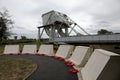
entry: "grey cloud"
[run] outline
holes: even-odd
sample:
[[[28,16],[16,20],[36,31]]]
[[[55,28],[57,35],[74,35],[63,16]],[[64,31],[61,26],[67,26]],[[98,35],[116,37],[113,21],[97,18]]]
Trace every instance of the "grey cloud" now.
[[[119,16],[120,10],[120,1],[118,0],[89,0],[91,1],[86,0],[81,3],[86,3],[86,5],[84,4],[77,5],[77,6],[78,7],[74,8],[73,12],[74,10],[74,14],[79,13],[87,13],[87,14],[92,16],[92,22],[94,23],[87,25],[90,27],[91,27],[91,25],[95,27],[93,28],[97,30],[99,27],[99,29],[102,28],[111,29],[111,30],[116,32],[119,31],[120,33],[120,29],[119,25],[120,27],[119,21],[120,23],[120,14]],[[91,29],[90,33],[91,32],[95,31]],[[87,18],[84,19],[88,20]],[[115,25],[118,24],[117,26]]]
[[[25,29],[25,27],[16,26],[13,28],[19,29],[23,29],[21,30]]]
[[[105,21],[101,21],[97,23],[97,26],[105,28],[103,27],[111,27],[111,24],[109,22]]]

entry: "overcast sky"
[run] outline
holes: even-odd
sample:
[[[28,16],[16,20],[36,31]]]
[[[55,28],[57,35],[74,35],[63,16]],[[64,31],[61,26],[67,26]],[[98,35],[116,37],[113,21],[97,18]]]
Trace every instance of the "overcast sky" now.
[[[87,32],[92,34],[97,32],[98,30],[102,29],[106,29],[118,33],[116,32],[120,32],[120,0],[0,0],[0,11],[1,11],[5,8],[9,10],[9,14],[13,17],[10,18],[15,22],[14,27],[12,30],[12,32],[13,32],[20,36],[23,35],[28,36],[26,37],[36,38],[37,36],[37,26],[42,25],[42,20],[41,15],[52,10],[58,11],[66,14],[73,20],[78,24],[84,28]]]

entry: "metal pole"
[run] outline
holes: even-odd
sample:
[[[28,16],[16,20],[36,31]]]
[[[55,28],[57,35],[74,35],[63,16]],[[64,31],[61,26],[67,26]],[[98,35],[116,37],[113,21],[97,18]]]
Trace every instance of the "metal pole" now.
[[[69,36],[68,33],[68,28],[65,28],[65,36]]]
[[[40,43],[40,28],[38,26],[38,40]]]

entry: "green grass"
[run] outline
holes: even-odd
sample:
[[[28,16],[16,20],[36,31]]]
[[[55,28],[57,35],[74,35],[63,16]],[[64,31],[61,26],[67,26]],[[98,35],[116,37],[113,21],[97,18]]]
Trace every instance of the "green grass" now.
[[[0,54],[3,53],[4,47],[4,45],[0,45]]]
[[[36,43],[36,40],[35,40],[29,39],[31,40],[3,40],[2,44],[14,44],[27,43]]]
[[[4,58],[6,59],[0,59],[0,80],[23,80],[23,78],[24,78],[29,74],[35,69],[37,65],[31,61],[30,60],[18,59],[8,59]]]

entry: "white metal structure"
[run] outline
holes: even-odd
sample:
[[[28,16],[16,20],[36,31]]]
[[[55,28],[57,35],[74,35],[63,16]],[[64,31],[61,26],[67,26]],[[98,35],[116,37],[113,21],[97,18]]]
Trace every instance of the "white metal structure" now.
[[[69,57],[72,51],[73,47],[72,45],[60,45],[55,55],[56,56],[60,57],[65,58],[65,59]]]
[[[118,80],[120,79],[119,77],[120,69],[119,71],[120,65],[120,55],[104,50],[100,49],[96,49],[91,56],[84,68],[82,68],[81,73],[80,71],[82,78],[78,79],[81,80]]]
[[[19,52],[19,45],[5,45],[4,53],[2,54],[18,54]]]
[[[24,45],[22,52],[22,54],[35,54],[37,49],[36,45]]]
[[[46,13],[42,15],[43,26],[38,27],[38,37],[40,41],[41,39],[41,35],[42,37],[44,30],[49,37],[49,41],[47,42],[52,43],[63,43],[61,42],[66,43],[120,43],[120,34],[102,35],[91,35],[89,34],[80,26],[69,17],[65,14],[52,10],[52,11]]]
[[[38,27],[39,31],[38,34],[39,32],[39,37],[40,39],[42,35],[44,30],[45,30],[45,31],[50,38],[53,39],[55,37],[65,37],[70,36],[71,32],[73,31],[74,32],[76,36],[86,34],[88,35],[88,33],[80,26],[71,19],[65,14],[64,14],[53,10],[49,12],[42,15],[43,25],[44,26]],[[82,31],[82,33],[81,33],[75,29],[76,27]],[[40,32],[40,28],[43,28],[41,34]]]
[[[41,44],[39,49],[38,54],[44,54],[49,56],[53,56],[54,54],[53,49],[53,45],[49,45]]]

